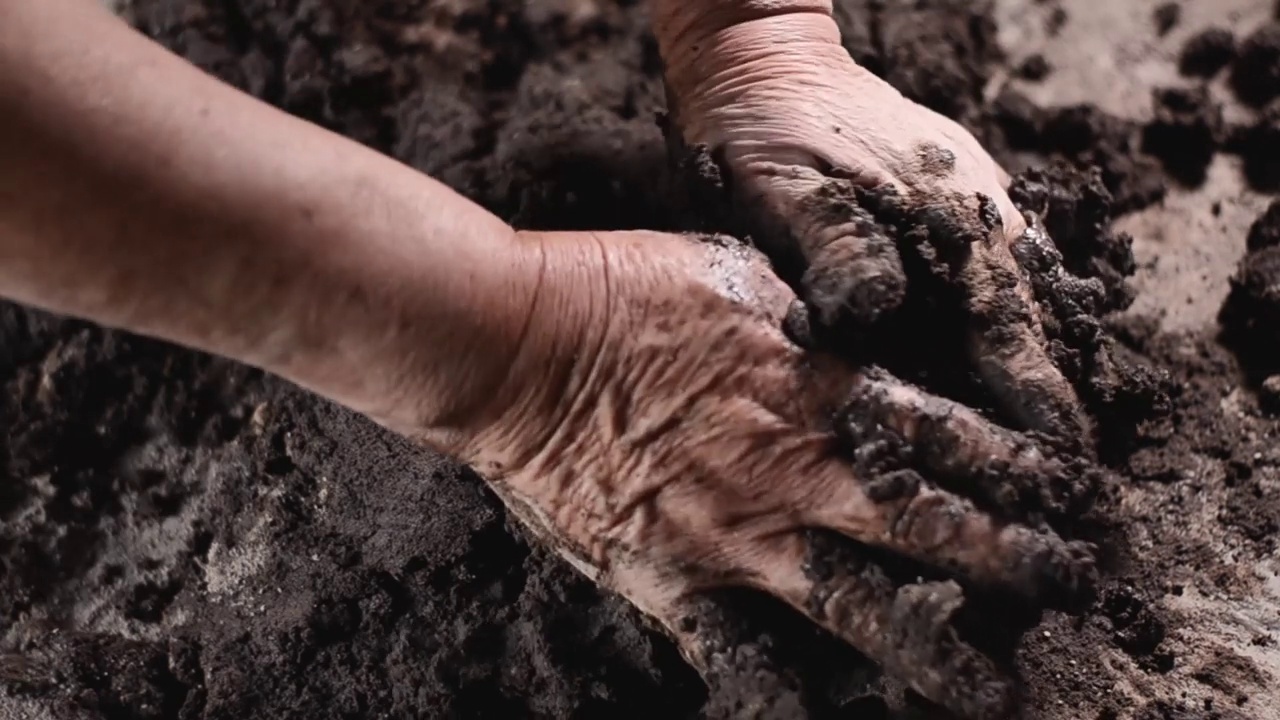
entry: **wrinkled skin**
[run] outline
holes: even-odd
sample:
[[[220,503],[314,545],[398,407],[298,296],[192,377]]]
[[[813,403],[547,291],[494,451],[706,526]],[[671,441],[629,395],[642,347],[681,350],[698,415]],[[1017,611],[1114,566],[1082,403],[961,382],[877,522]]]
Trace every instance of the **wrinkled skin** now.
[[[898,585],[858,552],[831,546],[819,529],[941,568],[962,582],[1010,591],[1041,604],[1068,606],[1087,597],[1095,574],[1088,547],[984,513],[959,492],[999,509],[1006,500],[990,478],[1019,476],[1022,497],[1039,495],[1045,509],[1071,504],[1050,487],[1054,476],[1074,471],[1026,438],[873,369],[858,369],[796,346],[783,330],[796,319],[833,327],[845,321],[873,324],[901,303],[908,288],[896,234],[922,226],[966,299],[973,362],[1015,424],[1079,446],[1089,428],[1071,387],[1049,359],[1028,273],[1016,263],[1011,247],[1027,239],[1027,223],[1006,194],[1007,177],[970,134],[953,122],[911,102],[851,61],[822,1],[806,12],[776,12],[787,0],[679,3],[654,2],[655,29],[664,57],[673,130],[683,146],[708,148],[776,269],[800,257],[802,305],[759,254],[725,241],[699,243],[651,233],[540,236],[549,257],[577,256],[574,299],[545,300],[563,309],[587,301],[591,310],[560,312],[556,329],[529,328],[529,338],[568,336],[525,358],[555,379],[500,411],[467,451],[522,523],[588,576],[623,595],[660,623],[709,682],[735,652],[703,624],[704,590],[741,585],[772,594],[870,656],[925,696],[968,718],[1002,718],[1016,711],[1015,691],[993,663],[959,640],[949,621],[964,599],[956,581]],[[869,191],[883,200],[877,205],[855,203]]]
[[[960,492],[1002,509],[992,472],[1025,478],[1018,488],[1049,508],[1067,501],[1052,486],[1064,463],[1018,434],[870,368],[857,368],[794,343],[782,329],[798,301],[760,254],[726,241],[703,242],[655,233],[521,235],[433,183],[215,86],[80,2],[59,3],[4,3],[9,87],[8,163],[0,181],[11,200],[5,220],[6,293],[36,304],[257,363],[474,464],[528,529],[596,581],[620,593],[661,623],[705,675],[727,654],[696,620],[701,593],[732,584],[771,593],[872,657],[925,695],[971,718],[1003,718],[1015,707],[1013,688],[991,662],[961,642],[950,625],[965,583],[1008,590],[1044,605],[1086,597],[1094,571],[1088,547],[982,512]],[[895,189],[893,213],[926,227],[939,245],[955,248],[947,269],[966,292],[979,367],[1016,415],[1031,427],[1069,433],[1079,425],[1072,398],[1040,348],[1034,307],[1006,243],[1021,232],[995,167],[970,137],[859,71],[838,46],[829,13],[775,14],[788,0],[702,0],[673,7],[766,9],[755,17],[711,23],[655,11],[679,132],[720,154],[739,193],[763,210],[758,221],[775,229],[774,254],[792,247],[809,263],[803,283],[809,313],[822,323],[847,310],[869,321],[905,292],[897,249],[868,209],[849,206],[850,187]],[[885,572],[816,529],[935,566],[957,580],[897,585]],[[191,143],[208,132],[213,116],[226,143]],[[82,51],[89,36],[102,57]]]
[[[818,323],[832,325],[847,317],[861,323],[871,323],[902,302],[907,282],[898,250],[874,221],[929,228],[934,245],[957,248],[949,273],[967,298],[973,363],[1017,425],[1066,439],[1088,437],[1088,424],[1070,385],[1051,362],[1028,278],[1019,269],[1010,250],[1027,226],[1006,192],[1008,177],[969,133],[956,123],[903,97],[897,90],[856,65],[842,46],[828,3],[811,0],[747,0],[743,2],[659,3],[654,22],[666,64],[670,112],[685,145],[708,148],[721,165],[741,208],[751,213],[762,246],[774,257],[800,257],[804,270],[799,286]],[[893,212],[853,206],[848,200],[860,191],[893,194]]]
[[[773,594],[883,664],[927,696],[974,718],[1003,717],[1014,707],[1013,690],[992,663],[958,640],[947,622],[963,598],[954,581],[896,587],[874,564],[835,560],[811,543],[809,530],[818,527],[949,570],[968,582],[1011,591],[1038,602],[1058,603],[1083,595],[1092,583],[1093,561],[1085,545],[995,519],[937,483],[972,487],[989,461],[1001,458],[1010,469],[1051,470],[1056,460],[962,407],[907,386],[876,370],[861,370],[794,345],[781,328],[796,298],[759,253],[731,241],[639,233],[554,233],[524,238],[545,244],[546,267],[537,305],[561,308],[561,312],[533,314],[551,325],[529,327],[530,343],[517,362],[540,366],[546,383],[499,395],[509,406],[491,408],[492,423],[466,434],[474,439],[456,452],[469,459],[528,528],[593,580],[622,594],[666,627],[695,667],[707,671],[713,642],[701,636],[692,608],[700,590],[741,585]],[[886,432],[921,449],[895,466],[859,462],[846,443],[851,427]]]

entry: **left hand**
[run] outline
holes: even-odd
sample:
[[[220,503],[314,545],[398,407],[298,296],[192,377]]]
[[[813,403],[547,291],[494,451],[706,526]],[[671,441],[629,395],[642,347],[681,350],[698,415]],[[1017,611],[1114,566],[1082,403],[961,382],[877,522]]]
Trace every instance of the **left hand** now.
[[[649,232],[523,234],[521,245],[544,248],[536,295],[506,382],[469,413],[453,416],[449,433],[415,432],[472,464],[529,530],[594,581],[622,595],[664,626],[696,668],[712,680],[732,650],[702,621],[698,600],[710,589],[747,586],[771,594],[849,643],[927,697],[969,718],[1004,718],[1016,705],[1013,686],[992,661],[959,639],[950,621],[964,599],[961,585],[949,579],[901,584],[868,558],[842,549],[814,530],[836,532],[892,557],[908,558],[971,584],[1021,596],[1038,605],[1064,606],[1088,597],[1095,574],[1088,546],[1011,520],[1030,504],[1051,515],[1070,508],[1088,475],[1016,433],[993,425],[969,409],[919,390],[878,371],[856,368],[829,355],[804,350],[788,339],[781,327],[796,298],[760,254],[741,245]],[[425,372],[400,387],[409,400],[433,380]]]

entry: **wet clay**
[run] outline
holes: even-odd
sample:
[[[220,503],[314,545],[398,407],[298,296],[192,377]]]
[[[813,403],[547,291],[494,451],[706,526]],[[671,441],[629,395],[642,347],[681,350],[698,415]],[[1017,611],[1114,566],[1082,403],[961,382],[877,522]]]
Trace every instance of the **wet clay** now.
[[[428,717],[503,718],[921,718],[941,713],[849,647],[775,602],[746,592],[721,599],[698,620],[724,630],[709,651],[710,689],[641,615],[526,540],[478,478],[292,386],[242,366],[0,303],[0,471],[0,716],[85,720]],[[1002,157],[1009,145],[1063,161],[1020,176],[1014,198],[1042,221],[1054,247],[1028,246],[1027,262],[1062,265],[1038,291],[1050,309],[1057,361],[1082,391],[1102,432],[1104,465],[1023,476],[999,465],[968,494],[992,512],[1054,526],[1066,537],[1097,542],[1102,573],[1095,600],[1072,616],[966,587],[959,609],[947,576],[863,550],[814,577],[857,576],[892,598],[883,617],[900,664],[945,628],[1012,676],[1027,718],[1258,718],[1258,674],[1242,648],[1217,653],[1201,624],[1168,605],[1170,596],[1252,597],[1259,589],[1247,566],[1275,554],[1280,521],[1276,482],[1280,427],[1252,391],[1274,368],[1264,353],[1234,355],[1208,335],[1164,335],[1149,323],[1106,316],[1132,301],[1129,238],[1108,228],[1115,216],[1156,202],[1165,191],[1164,165],[1141,153],[1143,128],[1090,106],[1044,109],[1008,93],[986,104],[982,93],[1000,62],[989,4],[953,0],[896,4],[845,0],[835,5],[849,52],[910,96],[962,121]],[[641,3],[550,2],[461,4],[316,0],[136,0],[130,12],[141,29],[201,67],[257,96],[428,172],[521,228],[692,229],[700,224],[655,118],[663,106],[659,64]],[[897,326],[894,371],[997,416],[969,368],[945,281],[906,299],[921,324]],[[1271,233],[1263,229],[1237,279],[1245,337],[1273,316]],[[1002,712],[1010,696],[977,665],[959,664],[943,690],[979,716]],[[1276,112],[1264,111],[1228,139],[1232,151],[1280,147]],[[899,451],[948,458],[945,434]],[[936,277],[923,255],[907,253],[912,282]],[[1068,12],[1047,5],[1045,22],[1062,29]],[[1178,691],[1162,683],[1188,666]]]

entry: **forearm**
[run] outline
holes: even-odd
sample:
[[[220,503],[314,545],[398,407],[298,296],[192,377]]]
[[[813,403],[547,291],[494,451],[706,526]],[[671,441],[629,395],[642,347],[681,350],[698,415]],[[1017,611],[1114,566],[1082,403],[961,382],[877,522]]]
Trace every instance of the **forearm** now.
[[[532,304],[539,252],[520,243],[507,225],[436,182],[364,148],[272,109],[212,79],[126,27],[91,0],[0,0],[0,296],[219,353],[271,370],[394,426],[447,421],[472,399],[484,396],[505,374]],[[412,381],[417,401],[404,400]],[[423,374],[435,385],[421,389]]]

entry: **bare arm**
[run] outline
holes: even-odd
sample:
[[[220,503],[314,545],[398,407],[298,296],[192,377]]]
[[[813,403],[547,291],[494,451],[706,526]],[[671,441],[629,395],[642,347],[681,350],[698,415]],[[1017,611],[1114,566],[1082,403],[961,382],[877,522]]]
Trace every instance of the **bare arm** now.
[[[531,306],[542,257],[539,242],[521,242],[506,224],[432,179],[332,133],[286,115],[211,78],[127,27],[92,0],[0,0],[0,296],[223,354],[266,368],[396,427],[446,424],[471,401],[489,395],[507,374]]]

